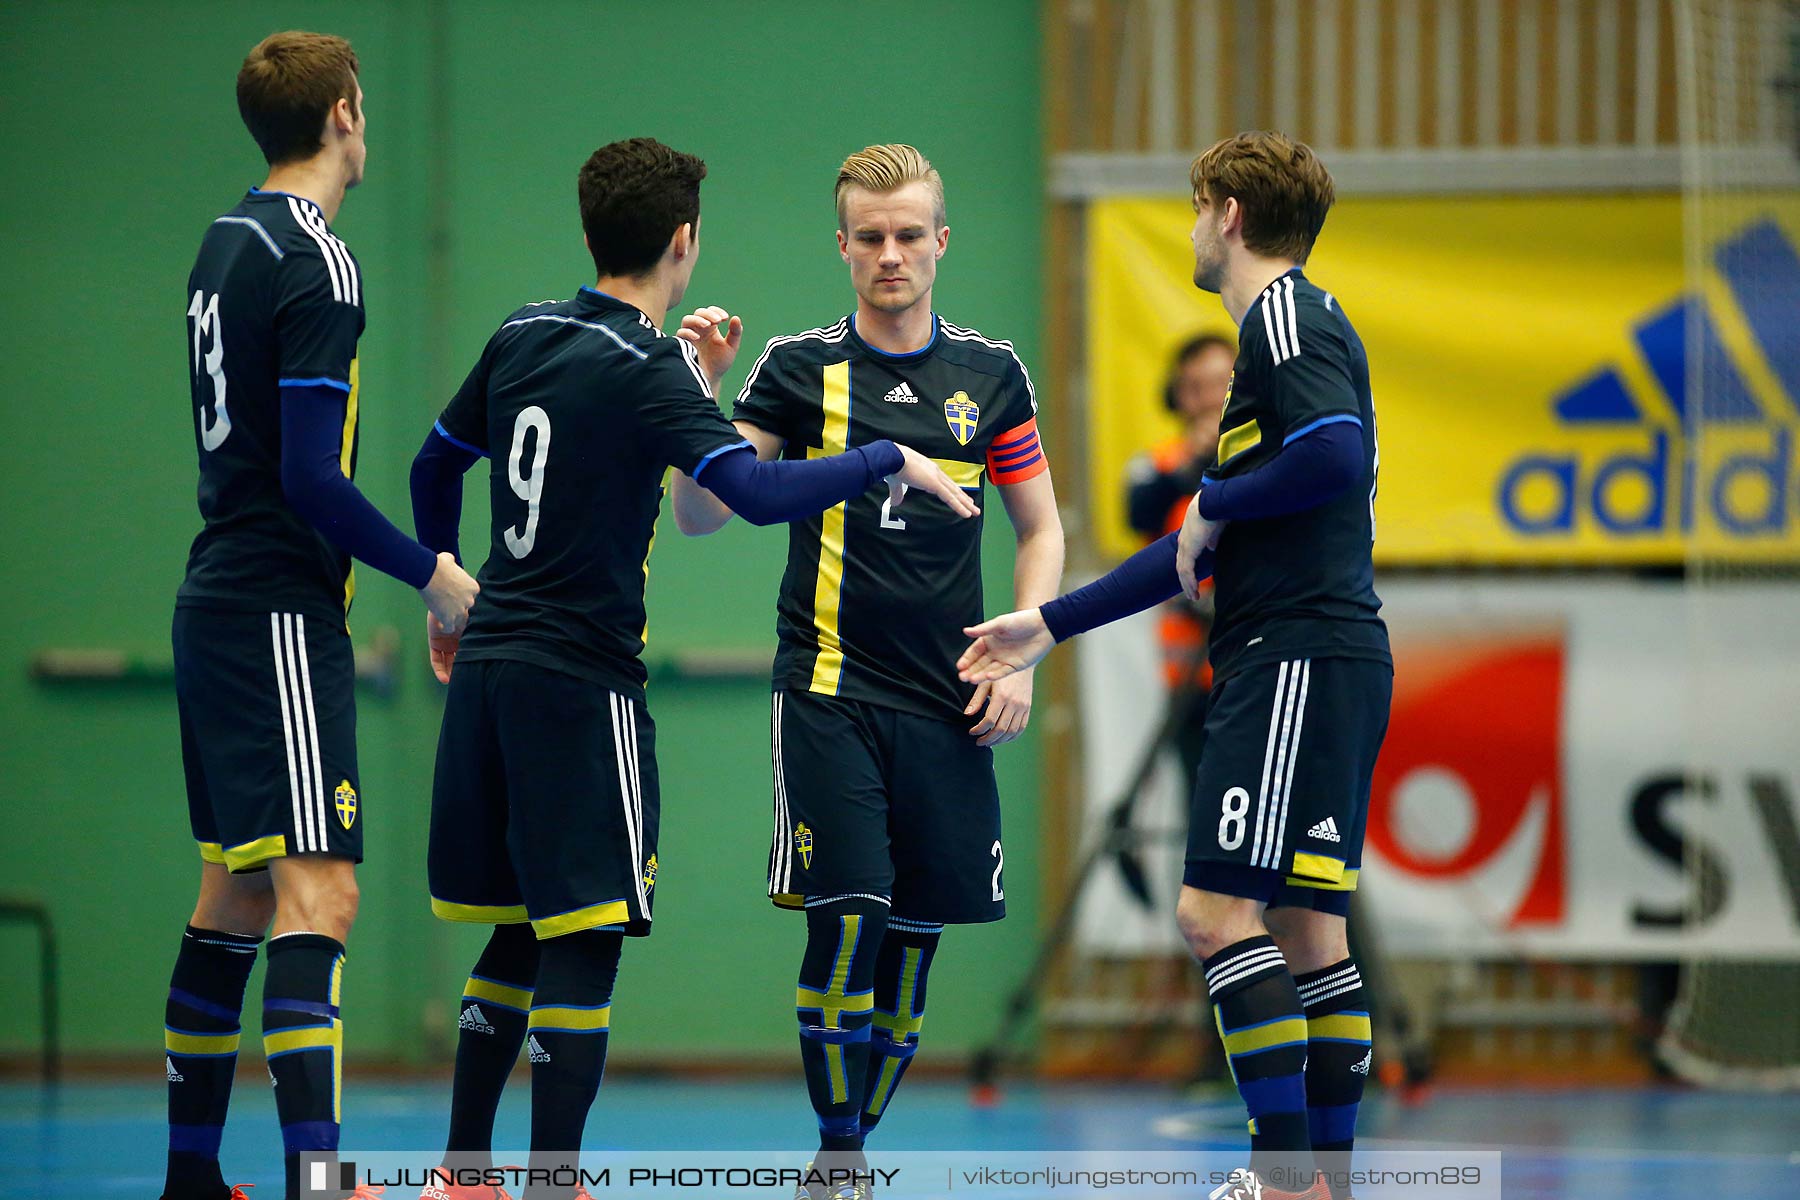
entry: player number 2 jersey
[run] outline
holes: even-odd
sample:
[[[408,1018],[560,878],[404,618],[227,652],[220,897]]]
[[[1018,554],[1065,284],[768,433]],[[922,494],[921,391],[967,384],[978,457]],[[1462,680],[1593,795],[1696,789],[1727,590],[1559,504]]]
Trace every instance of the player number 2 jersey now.
[[[954,664],[967,640],[960,630],[983,617],[980,553],[982,518],[962,519],[931,495],[915,495],[895,510],[885,485],[790,526],[789,555],[778,601],[775,688],[846,697],[949,720],[959,720],[972,688],[957,681]],[[784,459],[820,457],[888,438],[932,458],[957,483],[979,495],[985,483],[1019,483],[1048,469],[1036,428],[1036,403],[1029,376],[1010,345],[935,318],[931,340],[920,352],[888,355],[864,343],[850,315],[830,327],[771,340],[752,370],[733,414],[784,439]]]
[[[1357,482],[1324,504],[1281,517],[1231,522],[1220,536],[1214,569],[1216,616],[1211,635],[1211,658],[1217,680],[1251,664],[1314,657],[1370,658],[1391,663],[1388,636],[1373,583],[1372,552],[1379,453],[1367,355],[1359,337],[1336,301],[1295,268],[1271,283],[1250,307],[1239,334],[1239,352],[1221,421],[1216,465],[1205,472],[1210,478],[1231,477],[1264,464],[1285,445],[1329,423],[1353,423],[1360,429],[1365,467]]]

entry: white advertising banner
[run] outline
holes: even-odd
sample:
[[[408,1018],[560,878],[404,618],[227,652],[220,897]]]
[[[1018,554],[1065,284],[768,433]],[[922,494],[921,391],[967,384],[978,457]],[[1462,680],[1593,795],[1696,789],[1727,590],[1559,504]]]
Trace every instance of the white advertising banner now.
[[[1572,578],[1566,581],[1390,581],[1380,587],[1397,657],[1392,721],[1375,779],[1361,880],[1366,906],[1392,954],[1654,959],[1696,954],[1800,958],[1800,589],[1789,583],[1694,589],[1668,584]],[[1117,798],[1158,725],[1165,700],[1149,618],[1084,635],[1079,644],[1089,836]],[[1084,951],[1129,954],[1179,949],[1171,915],[1180,880],[1182,841],[1164,838],[1143,851],[1158,907],[1148,914],[1128,894],[1114,865],[1104,864],[1085,895],[1077,929]],[[1135,824],[1177,830],[1185,824],[1185,785],[1170,753],[1147,787]]]

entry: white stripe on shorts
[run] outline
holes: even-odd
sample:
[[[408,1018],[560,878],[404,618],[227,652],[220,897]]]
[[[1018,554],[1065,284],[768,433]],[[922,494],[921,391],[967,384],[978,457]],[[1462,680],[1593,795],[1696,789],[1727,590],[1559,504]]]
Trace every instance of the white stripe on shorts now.
[[[1274,766],[1284,696],[1287,690],[1289,669],[1284,661],[1280,666],[1272,707],[1263,771],[1257,802],[1256,825],[1250,861],[1252,865],[1260,864],[1264,848],[1271,795],[1271,782],[1276,770]]]
[[[1285,829],[1304,721],[1306,701],[1310,682],[1310,659],[1297,662],[1298,686],[1297,701],[1290,693],[1290,701],[1293,707],[1291,736],[1287,728],[1283,730],[1284,750],[1287,759],[1280,794],[1280,803],[1273,826],[1274,836],[1266,865],[1270,869],[1280,870]]]
[[[629,702],[615,693],[609,691],[609,702],[621,801],[623,811],[635,891],[640,903],[639,913],[647,913],[648,907],[642,881],[640,836],[634,818],[635,771],[631,762],[631,736],[628,711]]]
[[[287,759],[291,806],[291,815],[295,843],[292,850],[301,851],[306,847],[305,828],[302,810],[299,767],[297,759],[291,700],[289,691],[281,614],[270,613],[272,650]]]
[[[304,619],[300,614],[290,614],[304,702],[304,712],[313,784],[312,805],[315,821],[313,826],[315,842],[314,849],[321,852],[328,850],[328,831],[324,781],[319,746],[316,711],[310,680],[310,667],[305,636]]]

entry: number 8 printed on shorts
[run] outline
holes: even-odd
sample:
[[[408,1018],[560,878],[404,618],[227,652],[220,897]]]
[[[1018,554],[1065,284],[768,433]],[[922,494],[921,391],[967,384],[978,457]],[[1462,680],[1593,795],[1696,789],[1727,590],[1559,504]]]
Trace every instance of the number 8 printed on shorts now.
[[[1246,832],[1246,819],[1250,801],[1249,793],[1243,787],[1233,787],[1225,793],[1222,801],[1223,810],[1218,829],[1218,842],[1221,848],[1228,851],[1234,851],[1242,845]]]

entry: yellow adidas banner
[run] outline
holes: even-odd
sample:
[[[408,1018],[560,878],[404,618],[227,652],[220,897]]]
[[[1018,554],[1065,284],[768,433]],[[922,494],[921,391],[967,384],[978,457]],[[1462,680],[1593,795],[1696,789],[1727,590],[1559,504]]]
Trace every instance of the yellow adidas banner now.
[[[1307,272],[1335,296],[1367,344],[1381,451],[1375,556],[1386,563],[1675,563],[1693,554],[1750,561],[1800,560],[1800,255],[1800,196],[1771,194],[1738,198],[1728,212],[1708,210],[1701,286],[1690,289],[1684,254],[1679,196],[1345,200],[1334,208]],[[1124,522],[1124,478],[1131,456],[1177,431],[1160,400],[1170,354],[1197,331],[1235,332],[1217,297],[1192,288],[1191,209],[1183,200],[1117,199],[1093,203],[1088,222],[1089,459],[1097,529],[1104,550],[1122,557],[1140,544]]]

